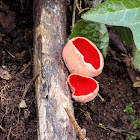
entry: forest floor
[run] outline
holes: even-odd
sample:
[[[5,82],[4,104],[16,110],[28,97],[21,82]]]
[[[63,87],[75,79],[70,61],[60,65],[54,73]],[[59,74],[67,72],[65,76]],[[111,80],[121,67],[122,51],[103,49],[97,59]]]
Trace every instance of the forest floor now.
[[[34,83],[32,86],[30,83],[33,77],[33,1],[27,0],[23,3],[18,0],[8,0],[4,3],[0,1],[0,14],[4,15],[4,19],[0,18],[0,78],[0,140],[37,140],[37,124],[36,107],[35,90]],[[120,59],[120,54],[110,48],[108,52],[107,56],[105,60],[105,65],[102,74],[95,79],[100,82],[100,95],[105,99],[104,103],[99,97],[96,97],[94,101],[89,102],[85,104],[81,104],[73,101],[74,107],[75,117],[77,121],[81,128],[85,128],[87,133],[87,137],[91,140],[124,140],[128,139],[131,140],[135,139],[140,132],[140,127],[138,121],[140,118],[140,91],[133,87],[132,78],[130,74],[129,69],[125,62]],[[67,7],[68,5],[68,16],[72,16],[72,5],[68,2]],[[68,18],[68,26],[67,31],[69,36],[71,23],[71,18]],[[26,102],[19,107],[22,98]],[[137,71],[135,77],[140,74]],[[130,109],[133,112],[130,116]],[[22,94],[27,94],[24,98]],[[29,84],[29,86],[28,90],[26,89]]]

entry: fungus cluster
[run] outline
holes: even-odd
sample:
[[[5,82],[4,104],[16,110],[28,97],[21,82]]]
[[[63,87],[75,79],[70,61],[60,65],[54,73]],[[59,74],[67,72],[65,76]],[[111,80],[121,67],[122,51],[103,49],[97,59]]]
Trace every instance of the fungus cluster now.
[[[76,37],[68,41],[63,50],[62,55],[64,61],[67,67],[71,74],[69,75],[68,79],[68,83],[70,87],[72,94],[72,98],[79,102],[84,103],[85,103],[94,99],[96,96],[99,90],[99,86],[97,81],[91,77],[95,77],[97,76],[101,73],[104,66],[104,60],[102,55],[98,48],[90,41],[87,39],[83,37]]]

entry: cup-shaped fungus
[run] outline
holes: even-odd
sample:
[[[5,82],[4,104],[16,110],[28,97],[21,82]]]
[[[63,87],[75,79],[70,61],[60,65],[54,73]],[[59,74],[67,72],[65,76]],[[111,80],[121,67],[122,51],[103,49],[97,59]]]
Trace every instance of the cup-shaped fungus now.
[[[97,47],[90,41],[87,39],[83,37],[76,37],[68,41],[63,50],[62,55],[62,56],[67,67],[71,74],[72,73],[76,73],[87,76],[94,77],[99,75],[102,71],[104,64],[104,59],[101,53]]]
[[[85,76],[77,74],[70,74],[68,77],[68,83],[70,87],[72,94],[72,98],[78,102],[85,103],[90,101],[94,99],[97,95],[99,90],[99,86],[97,82],[97,81],[90,77]]]

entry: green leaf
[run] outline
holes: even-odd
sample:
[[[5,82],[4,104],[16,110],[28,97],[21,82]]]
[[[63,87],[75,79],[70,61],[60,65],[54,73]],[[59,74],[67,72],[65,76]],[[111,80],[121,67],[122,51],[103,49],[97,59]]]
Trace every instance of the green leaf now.
[[[78,36],[83,37],[85,37],[94,43],[100,50],[103,54],[105,57],[107,53],[107,50],[109,41],[109,37],[108,32],[105,25],[103,24],[93,22],[89,21],[80,20],[80,22],[79,20],[73,29],[71,34],[69,38],[70,39],[71,39]]]
[[[128,135],[127,140],[134,140],[138,137],[137,136],[133,135]]]
[[[131,30],[129,28],[125,27],[114,26],[113,29],[113,30],[115,33],[115,34],[119,35],[119,38],[123,41],[124,41],[125,44],[129,45],[129,46],[133,44],[133,38]]]
[[[135,68],[137,68],[140,72],[140,51],[137,49],[136,49],[134,58],[134,62]]]
[[[93,21],[110,25],[121,26],[129,27],[131,30],[133,34],[133,37],[137,48],[140,52],[140,0],[107,0],[109,1],[105,2],[98,6],[96,8],[89,11],[82,15],[82,17],[83,19]]]
[[[135,111],[136,112],[132,107],[134,104],[134,102],[132,102],[127,106],[126,107],[124,110],[124,112],[128,114],[129,115],[135,115]]]
[[[135,119],[134,120],[133,118],[132,123],[136,129],[140,127],[140,121]]]

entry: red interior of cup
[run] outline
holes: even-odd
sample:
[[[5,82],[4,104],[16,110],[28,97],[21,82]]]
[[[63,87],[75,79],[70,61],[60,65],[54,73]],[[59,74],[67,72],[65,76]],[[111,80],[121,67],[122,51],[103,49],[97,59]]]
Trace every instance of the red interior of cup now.
[[[98,52],[95,47],[96,46],[94,46],[88,42],[89,41],[83,38],[78,38],[74,40],[73,43],[74,45],[84,57],[85,62],[90,63],[91,63],[92,66],[96,69],[98,69],[100,66],[100,57]]]
[[[75,93],[74,91],[73,95],[78,96],[87,95],[91,93],[91,92],[95,92],[93,91],[97,88],[97,84],[95,80],[91,78],[87,77],[82,77],[84,76],[73,74],[75,75],[71,75],[69,79],[69,82],[71,85],[75,90]]]

